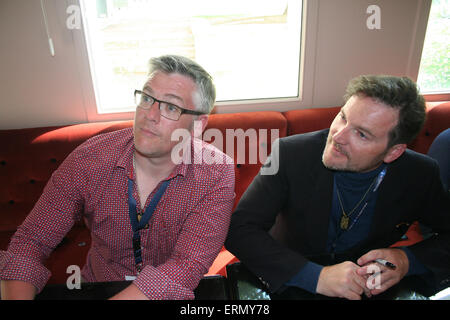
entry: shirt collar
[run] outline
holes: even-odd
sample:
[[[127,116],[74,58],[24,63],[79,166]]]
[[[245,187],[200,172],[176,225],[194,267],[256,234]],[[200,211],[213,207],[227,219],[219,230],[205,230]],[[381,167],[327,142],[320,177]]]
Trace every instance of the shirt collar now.
[[[135,150],[134,143],[134,139],[131,139],[127,145],[124,151],[117,161],[117,167],[125,169],[126,175],[128,178],[134,180],[133,156]],[[174,178],[179,175],[184,177],[187,175],[190,164],[187,164],[183,162],[176,165],[172,173],[168,176],[167,180]],[[191,146],[191,150],[193,153],[193,149],[191,144]]]

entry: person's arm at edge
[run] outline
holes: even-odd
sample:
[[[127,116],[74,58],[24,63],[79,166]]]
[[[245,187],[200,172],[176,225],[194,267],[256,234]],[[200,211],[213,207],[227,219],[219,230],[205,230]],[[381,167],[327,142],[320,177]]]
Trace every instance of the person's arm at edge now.
[[[33,300],[38,290],[32,284],[27,282],[16,280],[2,280],[0,285],[1,299],[4,300]]]
[[[131,284],[123,290],[118,293],[109,299],[110,300],[150,300],[135,284]]]

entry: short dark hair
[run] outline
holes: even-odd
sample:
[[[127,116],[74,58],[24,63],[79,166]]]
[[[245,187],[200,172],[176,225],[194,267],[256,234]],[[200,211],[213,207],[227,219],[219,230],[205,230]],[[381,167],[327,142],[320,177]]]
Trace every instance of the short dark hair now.
[[[412,80],[406,77],[399,77],[384,75],[363,75],[352,79],[349,83],[344,98],[346,102],[352,95],[370,97],[377,101],[399,110],[399,117],[397,125],[393,128],[389,134],[389,138],[388,147],[398,144],[407,144],[414,140],[424,125],[426,116],[426,110],[425,101],[422,95],[420,94],[416,85]]]

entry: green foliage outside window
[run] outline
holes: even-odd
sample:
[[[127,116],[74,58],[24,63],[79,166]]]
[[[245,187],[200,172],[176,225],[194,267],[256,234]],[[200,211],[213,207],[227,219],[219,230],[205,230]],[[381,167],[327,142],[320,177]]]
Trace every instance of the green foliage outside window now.
[[[419,86],[422,92],[446,92],[450,91],[450,0],[433,0],[431,8],[422,56],[418,79]]]

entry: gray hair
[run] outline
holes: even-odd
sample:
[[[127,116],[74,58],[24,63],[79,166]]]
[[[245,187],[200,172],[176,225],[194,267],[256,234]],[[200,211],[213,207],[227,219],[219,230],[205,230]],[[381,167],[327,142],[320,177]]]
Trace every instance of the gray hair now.
[[[149,62],[149,71],[148,76],[150,77],[155,73],[159,71],[169,74],[176,73],[191,78],[196,85],[197,89],[196,96],[194,96],[195,108],[197,110],[209,114],[214,106],[216,95],[215,87],[212,78],[209,73],[205,70],[196,62],[188,58],[175,55],[165,55],[163,56],[151,58]]]

